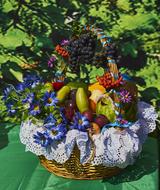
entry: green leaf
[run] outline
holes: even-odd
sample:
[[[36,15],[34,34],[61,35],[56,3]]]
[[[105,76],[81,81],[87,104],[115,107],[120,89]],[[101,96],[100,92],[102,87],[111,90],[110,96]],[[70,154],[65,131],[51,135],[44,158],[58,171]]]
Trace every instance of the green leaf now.
[[[42,48],[42,47],[46,48],[53,49],[53,44],[51,40],[47,37],[43,36],[36,36],[35,41],[35,47],[38,46],[36,47]]]
[[[13,75],[19,82],[23,82],[23,76],[22,72],[14,70],[15,69],[10,68],[9,70]]]
[[[9,60],[9,56],[6,54],[2,54],[4,55],[0,55],[0,64],[4,63]]]
[[[128,11],[130,10],[130,4],[129,0],[118,0],[117,3],[117,7],[123,10]]]
[[[122,51],[125,56],[128,55],[130,55],[134,58],[138,57],[137,56],[138,51],[136,49],[136,45],[134,44],[130,44],[132,43],[128,42],[124,44],[123,43]]]
[[[11,28],[10,28],[5,35],[0,34],[0,45],[1,45],[5,48],[11,49],[15,49],[15,48],[20,46],[24,43],[26,46],[30,46],[32,43],[31,38],[27,35],[28,34],[24,32],[19,29]]]
[[[1,68],[3,77],[10,80],[18,80],[19,82],[23,82],[23,76],[21,67],[15,62],[13,62],[7,61],[6,63],[2,64],[2,67]]]
[[[2,11],[6,13],[7,13],[11,11],[16,9],[18,4],[19,3],[14,0],[9,0],[11,1],[5,1],[4,5],[3,3],[3,7]]]
[[[135,15],[131,15],[121,14],[120,20],[119,18],[118,23],[119,25],[117,26],[124,30],[133,30],[138,28],[145,29],[152,27],[152,25],[151,25],[154,20],[158,20],[159,19],[155,17],[157,16],[151,13],[150,14],[146,13],[147,14],[141,13],[143,14],[139,13]],[[114,31],[114,28],[113,29]]]

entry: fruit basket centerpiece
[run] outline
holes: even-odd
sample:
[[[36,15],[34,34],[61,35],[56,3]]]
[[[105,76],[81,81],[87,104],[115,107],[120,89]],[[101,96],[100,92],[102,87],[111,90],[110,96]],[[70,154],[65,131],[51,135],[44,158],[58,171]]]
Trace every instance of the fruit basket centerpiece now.
[[[156,126],[155,121],[157,117],[154,108],[150,105],[138,99],[138,93],[136,85],[128,76],[119,72],[115,59],[111,38],[106,36],[100,28],[85,26],[79,33],[75,34],[68,40],[64,40],[59,44],[56,47],[51,58],[48,62],[48,67],[54,67],[59,64],[61,69],[56,72],[53,81],[43,81],[39,76],[25,76],[24,81],[15,86],[11,85],[5,89],[3,99],[6,104],[8,114],[13,115],[14,113],[17,117],[22,116],[22,123],[20,129],[20,140],[26,147],[26,151],[30,151],[39,157],[41,164],[49,171],[59,176],[77,179],[96,179],[110,177],[117,174],[124,168],[134,163],[141,151],[148,134],[154,130]],[[96,68],[99,72],[92,82],[83,80],[81,73],[85,73],[87,66]],[[67,72],[78,75],[77,80],[71,79]],[[103,72],[97,69],[103,67]]]

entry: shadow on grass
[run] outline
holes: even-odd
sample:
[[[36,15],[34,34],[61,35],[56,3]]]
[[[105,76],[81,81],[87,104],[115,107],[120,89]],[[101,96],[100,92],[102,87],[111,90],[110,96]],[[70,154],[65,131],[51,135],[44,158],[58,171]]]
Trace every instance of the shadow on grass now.
[[[0,126],[0,149],[2,149],[6,147],[7,145],[8,147],[9,139],[8,138],[8,134],[11,129],[15,127],[15,125],[14,124],[2,123]]]
[[[154,172],[158,169],[158,162],[159,164],[158,157],[158,142],[156,142],[156,145],[153,145],[150,140],[149,138],[146,143],[144,145],[143,150],[139,157],[137,159],[133,166],[129,166],[120,173],[120,174],[109,179],[104,179],[103,182],[108,182],[112,184],[117,184],[121,183],[134,181],[138,180],[143,177],[143,176],[148,175]]]

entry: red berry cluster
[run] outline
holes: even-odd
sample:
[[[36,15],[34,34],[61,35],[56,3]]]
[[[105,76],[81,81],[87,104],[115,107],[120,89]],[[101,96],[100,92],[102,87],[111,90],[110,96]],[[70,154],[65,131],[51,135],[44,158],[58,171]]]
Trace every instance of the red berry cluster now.
[[[61,55],[62,57],[67,58],[69,55],[68,51],[65,50],[62,46],[58,45],[57,45],[55,49],[57,52],[57,53]]]
[[[119,84],[121,84],[123,79],[122,76],[118,76],[120,77],[116,80],[115,81],[110,72],[106,72],[103,76],[97,76],[96,78],[100,85],[101,85],[105,88],[107,89],[117,87],[121,85]]]

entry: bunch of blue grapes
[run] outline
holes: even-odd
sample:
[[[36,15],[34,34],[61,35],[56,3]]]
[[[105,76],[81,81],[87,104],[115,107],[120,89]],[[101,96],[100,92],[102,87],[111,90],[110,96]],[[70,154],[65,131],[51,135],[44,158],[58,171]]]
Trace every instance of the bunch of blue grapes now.
[[[72,39],[68,45],[67,50],[68,48],[69,56],[69,68],[70,66],[71,71],[75,72],[79,72],[80,70],[80,66],[83,64],[92,64],[94,55],[95,55],[96,45],[96,36],[95,36],[89,32],[88,33],[84,33],[80,35],[80,36],[76,38],[76,37]]]

